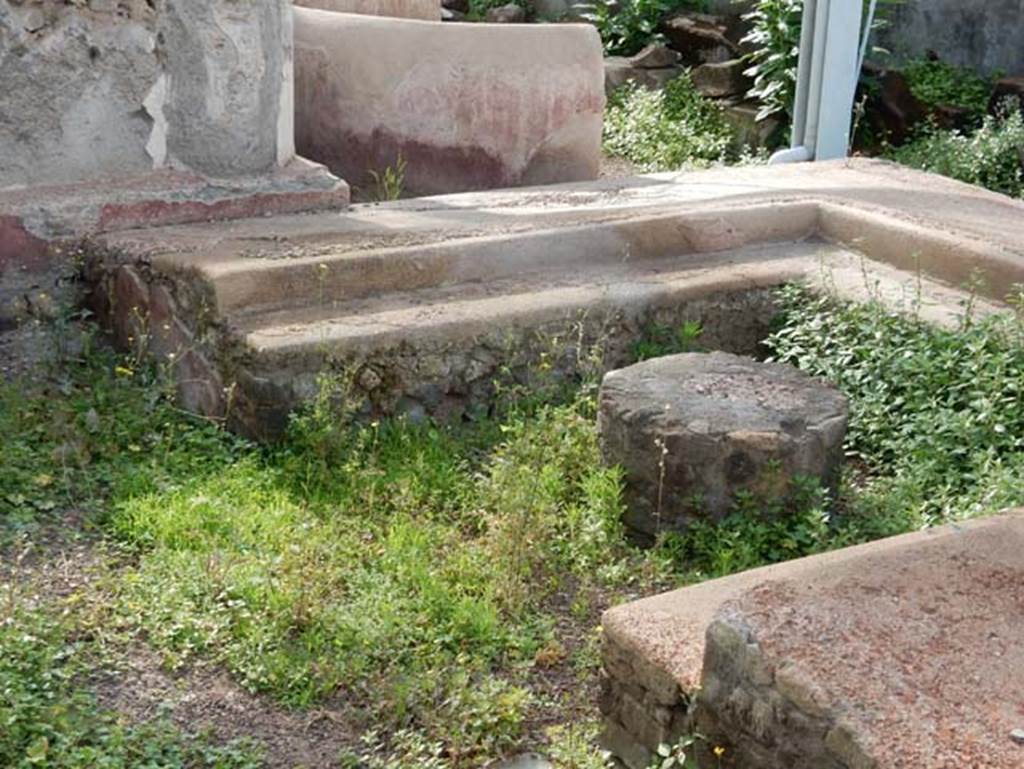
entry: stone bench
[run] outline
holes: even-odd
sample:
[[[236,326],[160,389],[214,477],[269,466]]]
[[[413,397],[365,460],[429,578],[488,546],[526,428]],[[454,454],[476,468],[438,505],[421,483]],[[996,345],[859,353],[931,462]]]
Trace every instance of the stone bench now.
[[[698,743],[702,767],[756,769],[860,769],[974,767],[1009,769],[1024,766],[1024,746],[1019,743],[1024,717],[1024,510],[1005,515],[914,533],[713,580],[611,609],[603,616],[605,677],[601,699],[605,745],[631,769],[646,769],[659,743],[669,743],[694,730],[706,738]],[[709,752],[715,747],[725,748],[720,760]]]
[[[626,525],[642,540],[652,541],[660,532],[684,530],[693,520],[720,520],[731,511],[740,492],[768,501],[784,500],[792,494],[792,482],[799,477],[813,478],[829,489],[837,482],[848,415],[847,399],[834,387],[791,366],[723,353],[690,353],[653,359],[607,374],[602,384],[599,402],[600,442],[605,462],[625,468]]]

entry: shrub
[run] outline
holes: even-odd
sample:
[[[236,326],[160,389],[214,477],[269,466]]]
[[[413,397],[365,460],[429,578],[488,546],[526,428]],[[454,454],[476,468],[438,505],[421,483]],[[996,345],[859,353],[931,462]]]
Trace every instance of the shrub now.
[[[941,60],[918,59],[909,62],[904,66],[903,71],[912,94],[923,103],[932,107],[949,106],[965,109],[980,120],[986,111],[992,91],[992,81],[967,68],[957,67]]]
[[[705,166],[728,159],[732,137],[719,106],[708,100],[696,91],[687,72],[666,85],[662,91],[650,91],[635,84],[628,84],[611,96],[606,113],[603,143],[606,154],[627,159],[644,171],[674,170],[684,166]]]
[[[901,164],[939,174],[1015,197],[1024,197],[1024,117],[1018,109],[1007,109],[1000,117],[985,117],[980,128],[972,133],[939,129],[932,125],[924,127],[916,138],[901,147],[885,149],[885,156]]]
[[[650,43],[663,41],[657,30],[662,21],[668,14],[681,10],[707,10],[707,0],[622,0],[596,0],[588,5],[584,17],[596,26],[603,42],[606,54],[620,56],[632,56]]]

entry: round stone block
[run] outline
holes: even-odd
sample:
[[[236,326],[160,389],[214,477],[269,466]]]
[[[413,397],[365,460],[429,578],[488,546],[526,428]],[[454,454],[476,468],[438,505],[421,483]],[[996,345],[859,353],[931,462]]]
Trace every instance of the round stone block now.
[[[790,496],[794,477],[813,477],[832,490],[838,477],[848,416],[848,400],[832,385],[789,366],[724,353],[694,354],[661,357],[606,374],[599,398],[600,445],[605,463],[625,468],[626,525],[643,541],[650,541],[662,531],[682,531],[695,519],[719,520],[733,509],[738,492],[749,492],[760,500],[784,500]]]

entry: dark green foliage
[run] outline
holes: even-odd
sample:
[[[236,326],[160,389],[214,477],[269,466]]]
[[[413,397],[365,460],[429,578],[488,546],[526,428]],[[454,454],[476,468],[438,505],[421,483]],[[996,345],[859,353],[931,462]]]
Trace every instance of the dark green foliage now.
[[[993,87],[993,81],[978,74],[969,68],[959,67],[940,60],[917,59],[907,63],[902,69],[912,94],[919,100],[930,107],[950,106],[966,110],[979,121],[987,110]]]
[[[750,65],[747,73],[755,81],[749,95],[761,103],[758,120],[780,114],[790,118],[794,106],[803,12],[803,0],[758,0],[744,18],[751,28],[743,42],[754,50],[747,58]],[[904,0],[881,0],[876,12],[875,29],[885,26],[888,11],[891,6],[900,4]],[[864,0],[865,10],[870,2]]]
[[[664,42],[657,30],[665,17],[675,12],[685,10],[706,11],[707,0],[624,0],[620,2],[609,0],[596,0],[589,4],[584,17],[596,26],[603,42],[606,54],[612,56],[632,56],[652,42]]]

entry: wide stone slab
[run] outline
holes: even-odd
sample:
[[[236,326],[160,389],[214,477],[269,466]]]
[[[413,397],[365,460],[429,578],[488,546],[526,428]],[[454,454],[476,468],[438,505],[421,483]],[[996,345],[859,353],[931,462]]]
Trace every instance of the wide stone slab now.
[[[1008,769],[1024,765],[1024,748],[1011,737],[1024,718],[1024,510],[1000,516],[938,528],[715,580],[612,609],[603,618],[609,679],[604,704],[611,745],[621,754],[642,758],[654,748],[651,737],[672,738],[671,729],[643,731],[650,723],[696,729],[727,751],[720,765],[748,769],[828,769],[977,767]],[[695,725],[678,717],[698,687]]]

